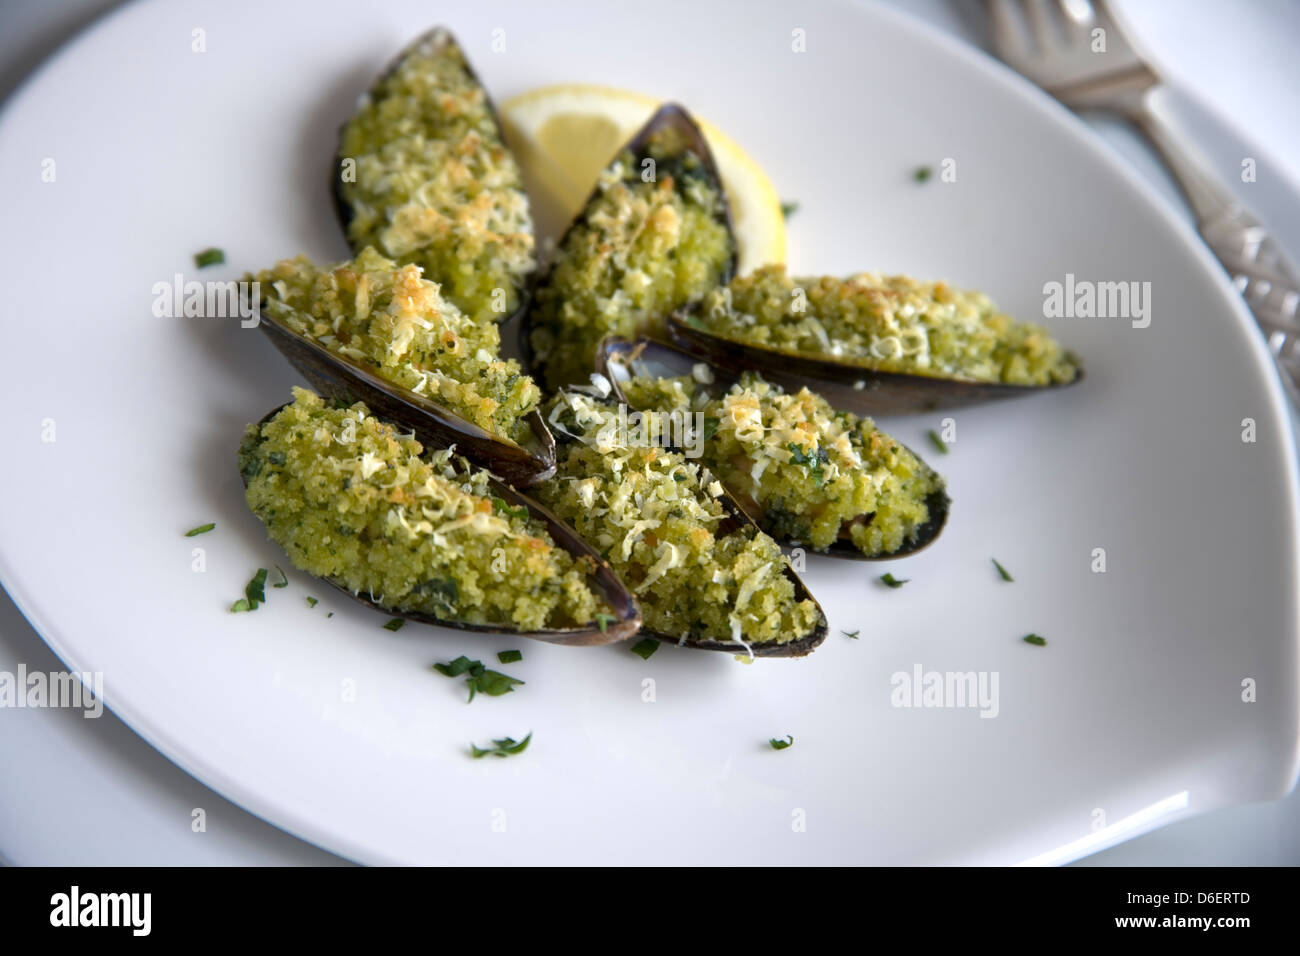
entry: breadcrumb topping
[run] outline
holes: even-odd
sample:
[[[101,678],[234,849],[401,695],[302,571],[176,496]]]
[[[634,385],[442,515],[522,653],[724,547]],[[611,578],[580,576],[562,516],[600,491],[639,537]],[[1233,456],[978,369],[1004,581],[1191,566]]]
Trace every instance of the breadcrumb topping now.
[[[693,377],[656,378],[637,374],[622,384],[624,394],[633,408],[697,412],[704,424],[701,462],[718,476],[765,530],[785,543],[801,543],[821,551],[845,537],[870,558],[888,554],[916,541],[920,530],[931,517],[927,498],[944,490],[943,480],[904,445],[876,427],[871,419],[835,410],[827,401],[805,388],[792,395],[754,373],[746,373],[724,393],[714,397]]]
[[[563,392],[548,405],[547,418],[575,440],[561,443],[557,451],[557,476],[532,489],[536,496],[604,555],[640,603],[646,627],[686,642],[704,640],[736,643],[738,650],[755,643],[787,643],[806,636],[817,624],[818,612],[812,600],[796,601],[793,584],[784,573],[788,565],[776,541],[750,524],[735,525],[719,499],[723,489],[708,471],[679,454],[656,447],[629,447],[618,444],[615,407],[579,393]]]
[[[286,260],[255,276],[263,288],[266,312],[293,331],[370,370],[386,380],[436,402],[492,434],[522,443],[529,433],[524,419],[540,402],[540,390],[514,359],[499,359],[500,333],[495,322],[476,322],[443,297],[439,285],[422,277],[419,266],[397,264],[368,247],[356,259],[320,268],[303,256]]]
[[[248,504],[298,569],[340,584],[388,609],[428,613],[447,620],[530,629],[572,627],[588,624],[609,608],[587,585],[586,568],[553,542],[545,526],[524,509],[512,508],[492,494],[487,472],[471,468],[450,451],[426,453],[419,441],[372,417],[363,403],[336,408],[306,389],[294,388],[294,400],[264,424],[247,426],[238,456]]]
[[[720,284],[734,255],[734,239],[718,217],[722,198],[703,161],[686,147],[679,132],[667,127],[651,138],[647,151],[650,167],[626,150],[602,173],[593,199],[560,244],[551,270],[537,291],[532,318],[531,346],[544,367],[549,388],[586,382],[594,366],[595,347],[606,334],[664,336],[666,315]]]
[[[343,129],[340,158],[356,160],[355,182],[341,181],[341,189],[352,214],[347,230],[355,250],[371,244],[399,263],[420,265],[428,278],[441,284],[448,299],[478,321],[498,321],[517,310],[528,277],[535,267],[533,227],[519,169],[504,140],[484,89],[474,76],[462,51],[446,31],[440,31],[408,53],[362,102],[362,106]]]
[[[947,284],[865,272],[845,278],[788,276],[783,265],[768,265],[733,280],[728,287],[712,290],[704,299],[697,318],[708,331],[723,338],[789,352],[818,355],[875,370],[1019,385],[1046,385],[1072,382],[1078,373],[1078,361],[1041,326],[1017,321],[999,311],[984,293],[957,291]]]

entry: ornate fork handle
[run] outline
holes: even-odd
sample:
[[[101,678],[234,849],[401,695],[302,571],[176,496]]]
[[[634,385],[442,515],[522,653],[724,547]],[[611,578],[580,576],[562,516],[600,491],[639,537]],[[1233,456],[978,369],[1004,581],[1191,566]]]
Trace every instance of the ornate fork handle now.
[[[1161,154],[1196,214],[1199,232],[1233,280],[1263,330],[1292,396],[1300,401],[1300,274],[1264,225],[1249,212],[1207,172],[1195,149],[1151,105],[1148,97],[1143,97],[1141,106],[1132,112],[1132,118]]]

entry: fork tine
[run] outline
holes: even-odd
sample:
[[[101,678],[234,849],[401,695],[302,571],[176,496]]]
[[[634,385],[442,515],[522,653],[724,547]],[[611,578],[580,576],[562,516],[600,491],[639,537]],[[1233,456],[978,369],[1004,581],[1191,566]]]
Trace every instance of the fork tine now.
[[[1023,5],[1035,44],[1040,51],[1048,50],[1055,46],[1061,34],[1058,18],[1060,16],[1059,7],[1051,0],[1023,0]]]
[[[995,45],[1002,51],[1019,48],[1025,46],[1025,38],[1023,25],[1017,11],[1017,0],[986,0],[986,4],[992,24]]]
[[[1074,36],[1088,31],[1097,22],[1102,11],[1096,8],[1090,0],[1058,0],[1060,11],[1060,19],[1064,24],[1068,35]]]
[[[995,50],[1005,62],[1048,91],[1054,93],[1072,107],[1106,105],[1124,112],[1131,109],[1133,98],[1160,80],[1126,39],[1121,23],[1108,10],[1107,0],[986,0]],[[1106,36],[1105,56],[1094,55],[1100,51],[1092,35],[1097,28],[1104,29]]]
[[[1094,21],[1096,25],[1106,30],[1107,34],[1117,34],[1124,36],[1122,30],[1112,16],[1104,0],[1098,0],[1091,4]]]

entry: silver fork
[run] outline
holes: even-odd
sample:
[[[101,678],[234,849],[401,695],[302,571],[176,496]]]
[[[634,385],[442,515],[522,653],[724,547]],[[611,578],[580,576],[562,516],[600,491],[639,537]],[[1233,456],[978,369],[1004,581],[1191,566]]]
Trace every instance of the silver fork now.
[[[1251,215],[1213,176],[1197,150],[1153,106],[1153,95],[1162,80],[1134,49],[1102,0],[988,0],[995,49],[1000,58],[1073,109],[1099,109],[1119,113],[1135,124],[1162,156],[1196,215],[1199,232],[1232,279],[1260,325],[1294,402],[1300,402],[1300,275],[1260,220]]]

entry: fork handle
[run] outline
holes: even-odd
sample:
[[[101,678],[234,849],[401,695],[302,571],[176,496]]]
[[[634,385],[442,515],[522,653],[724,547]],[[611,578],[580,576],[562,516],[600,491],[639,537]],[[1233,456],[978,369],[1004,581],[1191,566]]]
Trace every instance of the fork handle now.
[[[1231,277],[1263,331],[1293,401],[1300,405],[1300,273],[1262,222],[1250,214],[1213,176],[1195,148],[1165,117],[1162,111],[1152,104],[1151,91],[1145,96],[1131,117],[1166,162],[1195,213],[1200,234]]]

